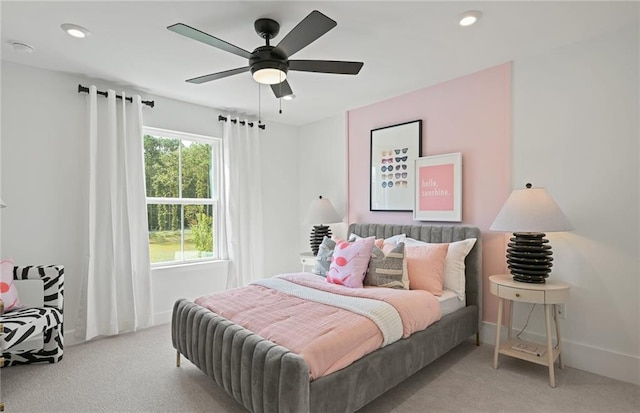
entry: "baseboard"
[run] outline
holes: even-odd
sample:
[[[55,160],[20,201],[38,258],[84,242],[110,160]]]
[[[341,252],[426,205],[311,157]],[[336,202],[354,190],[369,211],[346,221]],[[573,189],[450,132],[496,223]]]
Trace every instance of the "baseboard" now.
[[[153,317],[153,324],[154,326],[164,324],[171,323],[172,311],[167,311],[163,312],[155,313]]]
[[[65,330],[65,335],[64,339],[65,343],[65,346],[70,346],[86,342],[86,340],[76,337],[76,329],[72,330]],[[172,311],[167,311],[165,312],[155,313],[153,317],[153,326],[155,326],[170,323],[171,321]]]
[[[563,338],[562,342],[563,346],[563,357],[565,365],[615,379],[635,384],[640,385],[640,357],[616,352],[596,347],[583,343],[579,343]],[[482,322],[480,330],[480,338],[482,343],[495,345],[496,327],[495,323]],[[542,335],[533,333],[526,333],[523,338],[527,340],[543,343],[546,341],[546,337]],[[501,335],[502,339],[506,339],[507,329],[503,326],[501,330]]]
[[[64,342],[65,346],[70,346],[78,344],[79,344],[86,341],[82,340],[76,337],[76,331],[75,329],[73,330],[66,330],[64,336]]]

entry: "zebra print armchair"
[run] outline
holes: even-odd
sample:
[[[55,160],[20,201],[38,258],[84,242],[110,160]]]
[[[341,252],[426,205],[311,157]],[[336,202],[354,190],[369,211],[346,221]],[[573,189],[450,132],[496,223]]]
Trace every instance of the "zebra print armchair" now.
[[[20,294],[20,285],[25,282],[35,284],[39,281],[42,285],[38,286],[43,292],[43,305],[30,306],[28,302],[26,307],[10,311],[0,315],[0,322],[3,326],[3,333],[0,337],[0,348],[4,361],[1,367],[42,362],[54,363],[62,359],[64,346],[63,329],[64,265],[48,265],[46,266],[15,266],[13,270],[14,282]]]

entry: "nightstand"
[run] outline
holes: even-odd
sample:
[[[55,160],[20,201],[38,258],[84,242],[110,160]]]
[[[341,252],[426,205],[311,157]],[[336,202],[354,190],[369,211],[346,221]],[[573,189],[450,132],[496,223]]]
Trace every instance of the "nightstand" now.
[[[510,275],[493,275],[489,277],[490,283],[490,293],[499,297],[496,330],[496,337],[493,362],[494,368],[498,368],[498,355],[501,354],[548,366],[549,372],[550,386],[555,388],[554,362],[558,358],[560,368],[564,368],[562,357],[562,345],[556,304],[566,303],[569,298],[570,285],[561,281],[547,279],[546,283],[537,284],[514,281]],[[511,337],[512,332],[513,306],[514,301],[544,305],[546,329],[546,346],[534,343],[521,341]],[[506,343],[500,344],[500,332],[502,324],[502,316],[504,299],[510,301],[509,309],[508,338]],[[552,317],[555,324],[557,345],[554,349],[552,342],[551,321]],[[531,353],[512,348],[519,345],[527,350],[537,349]]]
[[[302,271],[305,272],[305,268],[308,266],[314,267],[316,263],[316,258],[318,257],[311,252],[305,252],[300,254],[300,262],[302,266]]]

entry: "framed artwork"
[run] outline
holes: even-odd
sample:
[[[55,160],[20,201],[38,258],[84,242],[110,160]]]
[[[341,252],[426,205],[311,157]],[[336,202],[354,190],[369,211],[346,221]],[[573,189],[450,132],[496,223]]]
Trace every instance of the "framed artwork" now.
[[[415,162],[415,176],[413,216],[414,220],[423,221],[449,221],[458,222],[462,221],[462,169],[461,152],[419,158]]]
[[[370,211],[411,211],[413,207],[414,170],[415,160],[421,156],[422,146],[422,119],[371,130],[370,161]]]

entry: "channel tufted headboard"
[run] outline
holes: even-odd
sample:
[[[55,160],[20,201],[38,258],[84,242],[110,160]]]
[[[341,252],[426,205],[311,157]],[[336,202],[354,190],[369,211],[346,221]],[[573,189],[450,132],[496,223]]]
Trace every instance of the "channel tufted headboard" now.
[[[375,236],[377,238],[387,238],[395,235],[402,234],[414,239],[432,243],[445,243],[463,240],[469,238],[477,238],[476,243],[465,259],[466,285],[465,284],[467,305],[476,305],[480,308],[482,296],[482,255],[481,232],[478,227],[445,225],[404,225],[388,224],[352,223],[349,227],[349,234],[353,233],[363,237]]]

